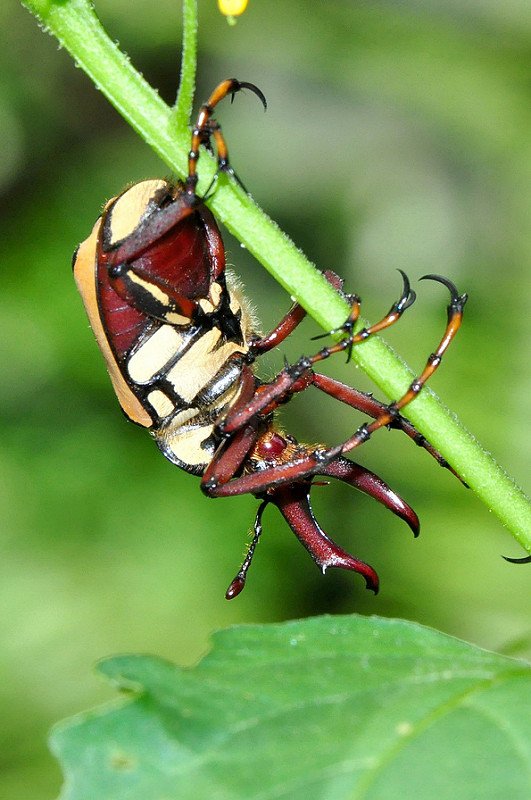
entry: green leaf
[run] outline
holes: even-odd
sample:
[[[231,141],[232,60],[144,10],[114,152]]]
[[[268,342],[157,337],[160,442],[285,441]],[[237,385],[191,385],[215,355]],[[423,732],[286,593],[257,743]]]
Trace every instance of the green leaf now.
[[[181,669],[152,656],[124,656],[103,661],[98,669],[132,699],[81,715],[56,727],[51,745],[64,766],[66,781],[61,800],[243,800],[387,798],[498,800],[503,796],[524,800],[530,797],[531,749],[531,665],[493,654],[429,629],[403,621],[356,617],[324,617],[269,626],[238,627],[215,634],[213,650],[194,669]]]

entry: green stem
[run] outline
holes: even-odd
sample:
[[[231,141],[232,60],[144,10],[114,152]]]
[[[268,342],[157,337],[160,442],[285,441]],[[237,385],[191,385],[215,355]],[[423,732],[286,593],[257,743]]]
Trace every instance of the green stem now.
[[[177,100],[172,113],[172,122],[177,132],[186,132],[191,118],[196,81],[197,55],[197,32],[198,28],[197,19],[197,0],[183,0],[183,33],[181,70]]]
[[[58,39],[127,121],[179,177],[186,176],[189,136],[186,127],[192,100],[196,50],[196,0],[184,0],[184,30],[185,48],[183,56],[182,81],[177,104],[173,112],[163,102],[158,95],[133,68],[129,60],[108,37],[87,0],[23,0],[25,4]],[[349,310],[344,302],[288,238],[239,187],[222,176],[209,205],[219,219],[326,330],[340,326]],[[531,505],[525,495],[431,392],[427,390],[408,407],[407,415],[507,527],[527,551],[531,554]],[[355,360],[391,399],[400,396],[411,381],[412,373],[381,339],[371,339],[353,351]],[[215,173],[215,162],[206,152],[201,159],[201,177],[199,192],[204,191]]]

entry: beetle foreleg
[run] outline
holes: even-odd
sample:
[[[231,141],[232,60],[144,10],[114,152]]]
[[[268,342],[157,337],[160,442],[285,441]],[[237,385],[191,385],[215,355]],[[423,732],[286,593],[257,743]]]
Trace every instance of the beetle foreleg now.
[[[271,502],[275,504],[299,540],[308,551],[314,560],[324,573],[327,568],[333,567],[347,569],[361,574],[365,579],[367,588],[377,594],[379,585],[378,575],[372,567],[364,562],[350,555],[329,538],[319,525],[313,514],[310,503],[310,485],[307,481],[280,488],[270,496]]]

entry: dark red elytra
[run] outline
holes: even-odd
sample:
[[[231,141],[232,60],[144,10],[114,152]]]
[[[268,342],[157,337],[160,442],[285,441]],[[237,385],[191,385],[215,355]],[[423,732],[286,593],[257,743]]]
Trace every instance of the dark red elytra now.
[[[133,273],[148,284],[153,282],[159,290],[170,298],[176,308],[188,319],[192,316],[197,300],[207,296],[212,283],[225,269],[224,247],[219,230],[211,213],[205,206],[195,209],[191,207],[189,198],[179,186],[176,198],[161,190],[151,201],[151,206],[140,229],[140,233],[121,242],[112,243],[112,219],[115,206],[120,204],[120,196],[107,213],[98,245],[97,268],[100,313],[111,346],[118,358],[122,358],[139,339],[147,324],[151,324],[152,315],[146,313],[145,308],[139,306],[125,282],[129,274]],[[149,230],[149,220],[160,215],[164,217],[153,230]],[[116,267],[124,269],[122,275]]]
[[[413,400],[438,367],[461,322],[466,295],[460,295],[451,281],[436,275],[423,276],[445,285],[451,294],[443,337],[420,375],[399,399],[388,405],[315,371],[317,364],[335,354],[346,353],[376,333],[394,324],[416,299],[404,272],[402,294],[380,321],[355,333],[361,304],[359,297],[351,296],[351,313],[339,331],[341,340],[287,366],[270,382],[259,379],[255,365],[260,356],[282,343],[304,319],[306,311],[296,302],[268,335],[259,335],[254,317],[236,279],[225,268],[225,252],[219,228],[204,199],[196,193],[198,163],[201,145],[215,143],[219,171],[234,177],[221,128],[212,115],[220,100],[248,88],[266,105],[264,94],[255,85],[231,79],[222,82],[201,108],[192,134],[187,177],[183,183],[155,180],[134,184],[107,204],[90,237],[78,249],[73,271],[121,406],[130,419],[148,428],[164,455],[175,464],[201,477],[201,489],[211,498],[251,493],[260,500],[248,553],[225,595],[229,600],[241,593],[262,529],[262,514],[268,505],[275,505],[323,573],[332,566],[360,573],[371,591],[378,591],[378,576],[372,567],[343,550],[320,527],[309,504],[312,486],[336,479],[366,493],[407,523],[416,536],[420,526],[415,512],[381,478],[345,456],[366,442],[376,430],[385,427],[399,428],[447,468],[448,464],[400,412]],[[371,417],[341,444],[332,447],[301,444],[276,428],[275,415],[277,408],[311,387]],[[323,276],[340,293],[343,281],[330,271]]]

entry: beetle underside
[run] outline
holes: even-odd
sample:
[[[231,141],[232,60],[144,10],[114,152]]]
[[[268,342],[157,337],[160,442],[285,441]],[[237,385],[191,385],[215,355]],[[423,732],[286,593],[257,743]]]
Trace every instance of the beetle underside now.
[[[261,529],[262,511],[273,503],[320,568],[338,567],[362,574],[369,589],[378,591],[378,577],[373,568],[342,550],[320,527],[309,504],[312,484],[318,478],[341,480],[374,498],[406,522],[416,536],[420,525],[415,512],[380,478],[344,455],[361,446],[379,427],[399,428],[447,468],[448,464],[400,412],[415,397],[440,364],[443,355],[458,330],[466,300],[447,279],[433,275],[423,277],[443,283],[451,293],[447,322],[440,344],[429,357],[424,369],[401,398],[388,405],[315,371],[314,367],[336,353],[347,353],[374,334],[394,324],[416,299],[404,272],[402,295],[378,323],[356,331],[361,300],[353,295],[350,315],[339,331],[340,341],[286,367],[271,381],[264,383],[255,376],[254,365],[259,357],[283,342],[305,317],[305,311],[296,302],[270,334],[258,337],[253,316],[235,278],[225,271],[224,246],[215,219],[196,192],[198,149],[213,137],[217,148],[219,171],[232,173],[222,132],[211,114],[220,100],[246,87],[266,101],[256,86],[231,79],[220,84],[200,111],[192,136],[188,179],[176,184],[160,180],[140,182],[108,202],[90,237],[78,249],[74,263],[75,277],[122,408],[131,420],[149,429],[164,455],[178,466],[201,477],[201,490],[212,498],[251,493],[261,500],[248,553],[226,596],[230,600],[242,591]],[[372,418],[342,443],[333,447],[305,446],[275,427],[274,410],[310,386]],[[333,272],[324,276],[339,292],[343,283]]]

